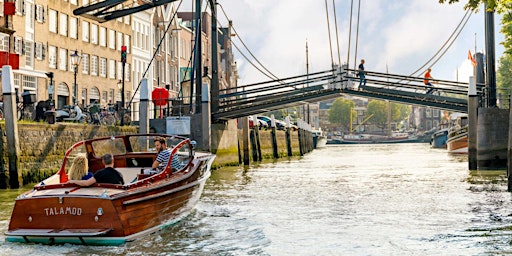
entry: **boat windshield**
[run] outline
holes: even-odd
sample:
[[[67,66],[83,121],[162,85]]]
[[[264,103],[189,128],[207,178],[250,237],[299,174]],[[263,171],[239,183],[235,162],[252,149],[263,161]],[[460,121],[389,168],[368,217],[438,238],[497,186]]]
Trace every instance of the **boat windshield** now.
[[[129,139],[132,149],[133,152],[156,152],[155,143],[154,145],[154,140],[157,136],[153,136],[149,135],[151,136],[131,136]],[[182,141],[183,141],[183,138],[169,137],[165,137],[166,141],[166,145],[168,148],[172,148]]]
[[[124,142],[122,138],[118,138],[112,137],[113,138],[109,139],[94,141],[91,143],[94,153],[94,155],[100,157],[108,153],[115,155],[127,154],[126,153],[126,148]]]

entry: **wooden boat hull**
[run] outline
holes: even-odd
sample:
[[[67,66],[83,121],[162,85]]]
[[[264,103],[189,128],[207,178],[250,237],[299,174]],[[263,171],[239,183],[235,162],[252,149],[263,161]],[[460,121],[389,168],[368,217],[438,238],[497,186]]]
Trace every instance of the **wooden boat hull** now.
[[[101,245],[116,245],[131,241],[141,236],[152,233],[177,222],[191,212],[200,197],[206,181],[210,175],[209,170],[198,177],[198,170],[178,184],[163,184],[155,188],[124,192],[120,195],[110,198],[68,195],[50,195],[43,198],[17,199],[6,240],[12,242],[61,243],[71,243]],[[105,233],[94,235],[91,231],[109,230]]]
[[[467,126],[466,128],[462,128],[458,130],[450,132],[446,143],[448,152],[450,153],[457,154],[467,154],[468,152],[468,135]]]
[[[53,244],[65,243],[99,245],[116,245],[131,241],[137,238],[157,231],[170,225],[174,224],[186,216],[193,210],[201,195],[206,181],[211,175],[210,167],[216,155],[196,153],[194,159],[185,167],[175,173],[167,173],[163,172],[126,185],[98,184],[88,187],[78,187],[68,183],[37,186],[33,190],[20,195],[16,200],[6,236],[6,241],[13,242],[23,242]]]

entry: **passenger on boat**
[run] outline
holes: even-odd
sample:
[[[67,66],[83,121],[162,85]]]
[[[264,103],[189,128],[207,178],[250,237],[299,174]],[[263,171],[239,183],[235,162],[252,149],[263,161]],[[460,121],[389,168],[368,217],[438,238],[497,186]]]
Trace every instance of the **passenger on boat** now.
[[[93,173],[88,171],[88,162],[86,157],[85,154],[80,154],[75,157],[68,173],[68,175],[69,179],[74,180],[86,180],[92,177],[93,177]]]
[[[94,176],[86,180],[71,180],[67,182],[75,184],[82,186],[89,186],[95,183],[108,183],[124,185],[123,175],[113,168],[114,163],[112,155],[107,153],[102,157],[102,161],[105,166],[105,168],[98,171],[94,174]]]
[[[158,137],[154,139],[155,147],[157,151],[158,154],[155,160],[152,165],[152,169],[143,170],[145,174],[154,174],[162,172],[164,170],[168,163],[171,155],[171,149],[166,147],[166,142],[165,138],[161,137]],[[177,156],[174,156],[170,167],[179,170],[181,166]]]

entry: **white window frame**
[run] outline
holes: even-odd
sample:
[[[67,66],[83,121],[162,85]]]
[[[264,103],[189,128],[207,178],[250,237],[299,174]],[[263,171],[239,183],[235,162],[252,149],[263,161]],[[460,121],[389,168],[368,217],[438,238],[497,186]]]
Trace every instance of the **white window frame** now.
[[[78,18],[70,16],[69,19],[69,37],[74,39],[78,39]]]
[[[57,47],[55,46],[50,45],[48,48],[48,58],[49,64],[48,64],[50,68],[56,69],[57,67]]]
[[[110,59],[109,62],[108,66],[109,72],[109,78],[112,79],[116,79],[116,60],[112,59]]]
[[[98,44],[98,25],[94,24],[91,24],[91,41],[89,41],[93,44]]]
[[[100,27],[99,30],[99,45],[105,47],[107,46],[107,37],[106,39],[107,34],[106,34],[107,29],[104,27]]]
[[[114,49],[114,50],[116,49],[115,45],[116,47],[116,31],[111,29],[109,29],[109,37],[108,35],[109,47],[110,49]]]
[[[102,57],[100,57],[99,60],[99,72],[101,77],[107,77],[107,59]]]
[[[44,23],[45,21],[45,7],[42,5],[36,5],[36,21],[39,23]]]
[[[59,16],[59,34],[63,36],[67,36],[68,34],[68,15],[64,13],[60,13]]]
[[[89,54],[82,54],[81,60],[82,72],[84,74],[89,74]]]
[[[33,68],[34,66],[34,42],[32,41],[27,40],[24,42],[25,52],[25,66],[28,67]]]
[[[8,34],[0,33],[0,51],[9,52],[9,36]]]
[[[37,43],[36,41],[35,46],[35,56],[37,60],[43,60],[43,43]]]
[[[91,70],[90,74],[94,76],[98,76],[98,56],[94,55],[92,55],[91,58]]]
[[[90,33],[89,26],[90,28],[90,23],[86,21],[82,21],[82,41],[87,42],[89,42],[90,37]]]
[[[58,19],[58,13],[56,10],[50,9],[49,12],[49,31],[53,33],[57,33],[58,31],[57,32],[58,27],[57,23]]]
[[[59,57],[58,55],[59,60],[58,65],[60,70],[67,71],[68,59],[68,50],[64,48],[59,48]]]
[[[121,32],[117,32],[117,46],[116,44],[117,50],[119,50],[120,52],[121,48],[122,44],[123,46],[123,34]]]

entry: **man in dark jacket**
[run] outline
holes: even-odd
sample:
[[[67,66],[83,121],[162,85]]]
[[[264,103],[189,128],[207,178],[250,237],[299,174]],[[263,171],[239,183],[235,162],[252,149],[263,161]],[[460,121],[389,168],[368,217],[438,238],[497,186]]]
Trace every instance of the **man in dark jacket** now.
[[[94,174],[94,176],[86,180],[71,180],[67,183],[73,183],[82,186],[89,186],[95,183],[108,183],[115,184],[124,185],[123,177],[118,171],[113,168],[114,164],[112,155],[107,153],[102,157],[102,161],[105,166],[105,168],[98,171]]]

